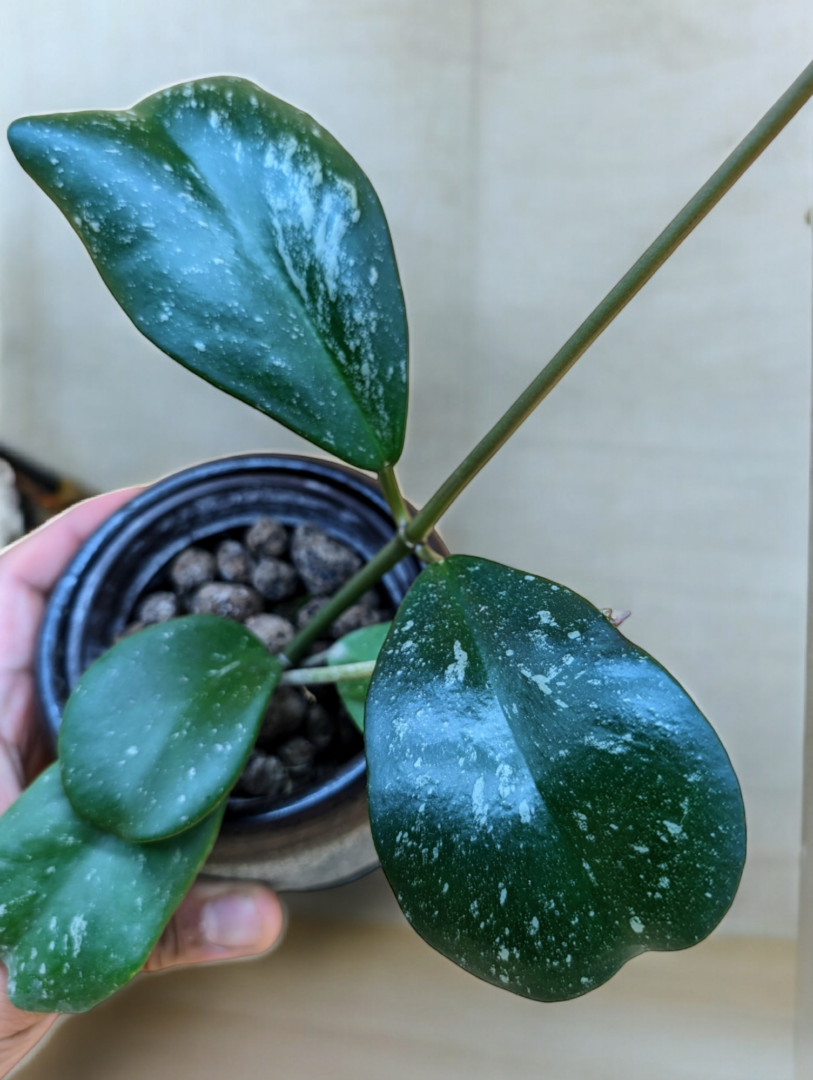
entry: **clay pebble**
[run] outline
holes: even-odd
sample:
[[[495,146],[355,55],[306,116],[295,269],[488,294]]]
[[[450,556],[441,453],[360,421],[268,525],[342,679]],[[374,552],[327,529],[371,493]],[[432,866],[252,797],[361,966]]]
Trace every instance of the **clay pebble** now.
[[[329,629],[331,636],[335,639],[341,638],[347,634],[362,628],[373,625],[383,621],[384,615],[378,608],[359,603],[348,608],[332,623]]]
[[[308,715],[309,701],[305,692],[300,687],[278,686],[272,697],[262,723],[257,741],[262,745],[272,745],[280,739],[292,734],[301,728]]]
[[[360,556],[348,546],[334,539],[315,526],[303,524],[295,528],[291,542],[291,559],[308,591],[314,596],[324,596],[334,592],[352,576],[363,565]]]
[[[297,571],[289,563],[275,557],[262,558],[255,566],[251,578],[254,588],[267,600],[272,603],[276,603],[291,596],[297,591],[298,583]]]
[[[286,767],[291,778],[295,780],[305,780],[311,775],[315,753],[315,748],[309,740],[301,736],[294,736],[278,747],[277,755]]]
[[[216,564],[214,556],[206,550],[196,547],[190,547],[179,554],[173,561],[170,567],[169,575],[173,585],[179,593],[189,593],[206,583],[214,581],[216,574]]]
[[[283,555],[288,547],[288,531],[279,521],[269,517],[261,517],[245,532],[245,544],[249,551],[255,558],[278,557]]]
[[[336,728],[335,719],[316,701],[308,709],[305,732],[307,738],[317,752],[324,751],[332,743]]]
[[[262,609],[262,599],[255,590],[245,585],[226,582],[210,582],[200,587],[191,599],[190,609],[193,614],[207,614],[219,616],[242,622],[250,616],[259,613]]]
[[[281,760],[275,755],[269,755],[257,750],[253,750],[240,777],[240,786],[245,793],[250,796],[264,796],[272,798],[276,798],[283,794],[288,778],[288,770]]]
[[[146,625],[164,622],[176,617],[180,612],[180,604],[176,594],[168,591],[158,591],[147,595],[136,608],[136,620]]]
[[[321,608],[325,606],[329,599],[328,597],[315,597],[307,601],[302,606],[297,613],[296,620],[297,629],[303,629],[311,620]]]
[[[295,628],[290,621],[276,614],[261,612],[261,613],[249,616],[245,622],[245,626],[261,640],[271,654],[278,654],[288,645],[295,635]]]
[[[226,582],[247,584],[251,583],[251,578],[254,567],[254,563],[246,548],[239,541],[227,539],[220,543],[216,552],[216,564],[219,577]]]

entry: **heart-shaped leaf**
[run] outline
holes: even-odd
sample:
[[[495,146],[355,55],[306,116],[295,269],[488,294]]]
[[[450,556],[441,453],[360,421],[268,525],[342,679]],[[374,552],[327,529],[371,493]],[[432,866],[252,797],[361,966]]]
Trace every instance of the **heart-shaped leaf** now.
[[[356,630],[342,637],[331,646],[327,653],[328,666],[335,666],[376,660],[392,625],[390,621]],[[349,715],[359,729],[363,734],[365,702],[371,678],[342,680],[336,683],[336,688]]]
[[[40,1012],[80,1012],[89,1009],[130,980],[142,967],[165,926],[205,860],[217,836],[224,808],[218,808],[198,825],[179,836],[154,844],[134,845],[98,829],[75,814],[62,788],[58,764],[53,764],[0,818],[0,957],[8,970],[8,994],[17,1008]]]
[[[739,787],[726,753],[709,724],[675,680],[645,652],[628,642],[595,607],[563,586],[483,560],[455,555],[425,569],[404,600],[379,659],[367,699],[366,734],[369,802],[374,840],[384,869],[409,920],[427,942],[478,977],[528,997],[550,1001],[574,997],[606,981],[626,960],[648,949],[681,949],[705,938],[729,907],[739,882],[745,854],[744,812]]]
[[[377,470],[398,460],[403,444],[407,397],[407,326],[402,294],[386,218],[370,182],[349,154],[312,118],[241,78],[217,77],[170,87],[123,111],[67,113],[19,119],[8,135],[18,161],[63,211],[83,241],[109,288],[138,329],[166,353],[209,381],[274,418],[325,449],[362,468]]]
[[[76,811],[88,821],[127,840],[144,842],[160,839],[189,828],[212,810],[236,782],[254,743],[270,697],[282,671],[280,665],[251,631],[227,619],[204,615],[186,617],[149,627],[121,641],[86,671],[67,703],[58,740],[64,787]]]

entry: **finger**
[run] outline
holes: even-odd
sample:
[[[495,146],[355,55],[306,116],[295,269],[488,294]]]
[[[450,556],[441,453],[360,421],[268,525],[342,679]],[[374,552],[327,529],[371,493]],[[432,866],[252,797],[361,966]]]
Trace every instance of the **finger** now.
[[[140,492],[142,488],[132,487],[104,494],[78,503],[0,552],[0,569],[18,583],[41,593],[49,592],[70,560],[89,536],[114,512]]]
[[[0,964],[0,1077],[4,1077],[43,1037],[57,1018],[57,1014],[32,1013],[19,1010],[9,1001],[6,990],[7,982],[7,973],[5,968]]]
[[[259,955],[267,951],[280,940],[285,918],[279,899],[269,888],[258,883],[198,881],[191,889],[168,925],[145,966],[145,970],[154,971],[177,965],[226,960]]]

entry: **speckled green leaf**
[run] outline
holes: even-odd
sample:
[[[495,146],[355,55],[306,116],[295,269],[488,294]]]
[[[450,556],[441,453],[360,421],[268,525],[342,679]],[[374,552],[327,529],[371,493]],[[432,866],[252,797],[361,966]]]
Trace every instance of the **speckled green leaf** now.
[[[332,666],[376,660],[392,624],[387,622],[359,629],[348,634],[341,638],[332,645],[327,654],[328,664]],[[347,711],[358,728],[363,734],[365,702],[371,680],[368,678],[343,680],[336,683],[336,688]]]
[[[454,555],[422,572],[403,602],[378,661],[368,696],[366,734],[369,800],[374,839],[384,869],[410,922],[430,944],[478,977],[528,997],[549,1001],[574,997],[604,982],[627,960],[644,951],[682,949],[706,937],[729,907],[738,885],[745,855],[744,811],[736,776],[713,730],[677,682],[645,652],[630,643],[587,601],[560,585],[483,560]]]
[[[8,992],[13,1003],[20,1009],[42,1012],[80,1012],[89,1009],[126,983],[141,969],[163,929],[204,862],[216,838],[224,809],[218,808],[201,823],[177,837],[154,844],[134,845],[93,827],[74,812],[62,789],[58,763],[50,767],[0,818],[0,958],[9,970]]]
[[[85,672],[66,706],[59,738],[59,752],[65,789],[76,811],[90,822],[129,841],[158,840],[188,828],[209,813],[236,782],[257,735],[268,701],[281,672],[279,663],[253,634],[237,623],[214,616],[189,616],[147,628],[115,645]]]
[[[370,182],[349,154],[312,118],[243,79],[220,76],[170,87],[123,111],[56,114],[20,119],[9,130],[10,143],[21,164],[62,210],[80,236],[110,290],[143,335],[186,367],[354,465],[375,470],[398,459],[403,445],[407,398],[407,326],[402,294],[386,218]]]

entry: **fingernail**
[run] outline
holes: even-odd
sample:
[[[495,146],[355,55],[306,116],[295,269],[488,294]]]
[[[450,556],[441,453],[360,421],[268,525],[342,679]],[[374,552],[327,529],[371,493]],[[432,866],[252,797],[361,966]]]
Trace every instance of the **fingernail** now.
[[[210,944],[223,947],[246,947],[258,944],[263,936],[263,925],[260,913],[252,896],[240,893],[228,893],[208,901],[203,907],[201,917],[201,927],[203,935]]]

